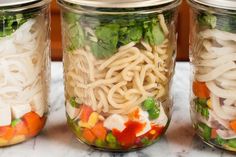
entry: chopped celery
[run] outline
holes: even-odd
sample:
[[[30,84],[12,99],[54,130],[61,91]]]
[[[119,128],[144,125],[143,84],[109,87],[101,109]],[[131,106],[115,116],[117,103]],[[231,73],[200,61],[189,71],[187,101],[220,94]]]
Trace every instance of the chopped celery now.
[[[21,123],[21,119],[16,119],[12,121],[11,124],[12,127],[16,126],[20,121]]]
[[[204,117],[208,119],[209,117],[209,112],[207,104],[207,99],[200,98],[196,98],[194,101],[195,103],[195,107],[196,111],[202,115]]]
[[[227,141],[223,139],[219,136],[217,136],[215,140],[216,143],[220,145],[225,145],[223,144],[227,143]]]
[[[207,126],[207,125],[203,123],[199,123],[197,127],[198,127],[198,129],[201,133],[202,137],[206,140],[210,140],[211,138],[211,128]]]
[[[227,145],[231,147],[236,148],[236,139],[230,139],[229,141],[228,139]]]

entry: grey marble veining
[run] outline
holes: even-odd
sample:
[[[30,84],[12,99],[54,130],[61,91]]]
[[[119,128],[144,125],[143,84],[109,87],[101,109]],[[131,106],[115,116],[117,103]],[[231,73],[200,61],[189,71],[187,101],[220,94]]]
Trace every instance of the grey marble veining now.
[[[230,154],[224,151],[220,151],[219,149],[214,149],[202,143],[200,139],[196,137],[190,123],[189,106],[189,63],[177,63],[174,83],[173,84],[173,88],[174,104],[172,120],[169,128],[165,136],[157,143],[145,149],[138,151],[123,154],[100,152],[78,142],[75,137],[66,126],[65,110],[64,106],[63,77],[62,63],[54,62],[52,65],[52,82],[51,89],[50,112],[46,126],[40,135],[24,143],[9,147],[4,148],[0,148],[0,157],[235,157],[236,154]]]

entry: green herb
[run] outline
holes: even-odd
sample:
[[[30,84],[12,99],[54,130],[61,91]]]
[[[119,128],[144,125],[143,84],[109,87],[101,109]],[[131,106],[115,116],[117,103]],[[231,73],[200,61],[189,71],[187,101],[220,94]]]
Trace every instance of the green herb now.
[[[201,115],[207,119],[209,118],[209,110],[207,104],[207,99],[199,98],[195,98],[197,99],[194,99],[195,104],[195,108],[197,112],[201,114]]]
[[[27,19],[31,18],[33,17],[33,13],[29,13],[25,12],[27,13],[9,14],[11,13],[1,14],[0,17],[0,37],[5,37],[10,35],[16,31],[19,27],[27,21]]]
[[[197,126],[199,131],[200,131],[200,132],[202,136],[205,140],[210,140],[211,138],[211,128],[207,126],[207,125],[203,123],[199,123]]]
[[[200,26],[204,28],[204,27],[212,29],[217,29],[228,32],[235,33],[236,33],[236,15],[232,15],[226,14],[228,15],[217,14],[213,14],[205,11],[200,13],[199,13],[197,17],[198,22]]]
[[[131,42],[135,42],[136,43],[140,41],[142,37],[143,32],[143,28],[142,27],[138,25],[133,25],[135,26],[123,27],[121,28],[119,34],[119,39],[120,45],[125,45]]]
[[[236,15],[218,15],[216,16],[217,18],[217,22],[216,29],[217,29],[228,32],[235,33],[236,33]]]
[[[212,14],[205,12],[201,13],[198,15],[198,21],[201,26],[209,27],[211,28],[215,28],[216,26],[217,20],[216,16],[215,16]]]
[[[161,28],[159,23],[155,20],[153,20],[151,24],[144,24],[145,33],[144,37],[145,41],[151,44],[152,45],[158,45],[162,44],[165,38],[165,36]]]
[[[86,45],[89,45],[94,56],[100,59],[106,58],[111,56],[116,53],[119,47],[127,44],[131,42],[137,43],[144,40],[153,46],[162,44],[165,38],[165,36],[157,18],[157,14],[153,14],[141,15],[137,14],[121,15],[100,15],[96,16],[90,15],[77,15],[73,13],[63,13],[63,17],[68,26],[69,30],[67,33],[69,45],[67,45],[67,50],[72,51],[78,48],[81,48]],[[172,18],[172,13],[165,13],[167,18]],[[168,24],[169,19],[166,19]]]
[[[63,18],[67,24],[70,24],[68,25],[72,24],[72,25],[79,20],[80,16],[76,14],[68,12],[64,12],[66,13],[63,13]]]
[[[19,123],[21,122],[21,119],[16,119],[11,122],[11,126],[14,127]]]
[[[96,42],[92,42],[91,46],[92,50],[92,52],[96,57],[101,59],[102,58],[113,56],[111,55],[117,50],[118,38],[119,25],[115,24],[107,24],[109,25],[102,26],[97,28],[95,32],[96,36],[98,41]]]
[[[66,36],[68,39],[68,41],[69,45],[67,45],[67,49],[70,51],[72,51],[76,49],[84,46],[85,42],[85,35],[83,30],[82,27],[79,22],[81,16],[73,13],[64,13],[63,15],[63,19],[64,19],[68,26],[68,32],[65,33],[67,33]]]

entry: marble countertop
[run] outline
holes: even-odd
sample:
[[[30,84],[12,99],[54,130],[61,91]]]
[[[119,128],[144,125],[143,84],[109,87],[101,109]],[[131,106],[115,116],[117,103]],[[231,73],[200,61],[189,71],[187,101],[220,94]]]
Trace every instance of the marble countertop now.
[[[173,86],[174,106],[172,120],[169,128],[164,137],[157,143],[145,149],[138,151],[123,154],[100,152],[102,151],[97,151],[89,147],[78,142],[75,137],[66,125],[65,110],[64,106],[63,77],[62,63],[58,62],[52,62],[52,81],[51,88],[50,111],[49,117],[45,128],[41,133],[41,134],[34,138],[21,144],[4,148],[0,148],[0,157],[235,157],[235,154],[230,154],[227,152],[212,148],[206,145],[195,135],[190,122],[189,105],[189,63],[177,63],[176,68],[175,78]]]

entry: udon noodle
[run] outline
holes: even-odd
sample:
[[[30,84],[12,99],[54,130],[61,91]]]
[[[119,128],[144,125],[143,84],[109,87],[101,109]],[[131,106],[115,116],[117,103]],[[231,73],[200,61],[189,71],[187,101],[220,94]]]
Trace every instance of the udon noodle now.
[[[46,27],[42,27],[45,23],[44,18],[40,16],[36,19],[30,19],[12,34],[11,36],[0,39],[0,91],[0,108],[2,104],[4,107],[9,106],[11,107],[21,105],[27,105],[29,104],[39,106],[40,110],[40,117],[45,112],[47,108],[46,99],[47,99],[45,83],[42,81],[47,81],[47,78],[46,74],[48,70],[47,64],[49,61],[49,59],[45,57],[48,56],[49,50],[49,45],[47,41],[45,44],[46,37],[44,32]],[[31,110],[35,110],[33,106]]]
[[[236,134],[230,129],[229,125],[230,121],[236,119],[236,62],[236,35],[231,33],[225,32],[218,30],[208,30],[201,32],[200,36],[203,40],[204,48],[200,52],[199,57],[199,61],[195,63],[197,67],[195,76],[196,80],[202,82],[206,82],[206,85],[210,91],[210,97],[212,106],[212,110],[210,110],[210,117],[207,123],[210,127],[217,128],[217,132],[222,138],[227,139],[231,138],[236,137]],[[217,126],[215,121],[219,123]]]
[[[168,81],[168,71],[166,61],[169,55],[167,49],[169,42],[167,38],[162,45],[153,47],[146,42],[142,41],[140,45],[137,45],[133,42],[119,48],[117,53],[108,59],[100,60],[95,58],[90,51],[89,48],[75,50],[72,55],[68,53],[65,54],[65,62],[66,80],[67,86],[66,91],[71,98],[74,93],[81,99],[80,101],[91,106],[94,111],[125,114],[134,107],[141,104],[146,99],[149,97],[153,97],[158,99],[164,96],[168,90],[166,86]],[[67,65],[66,60],[70,60],[70,64]]]

